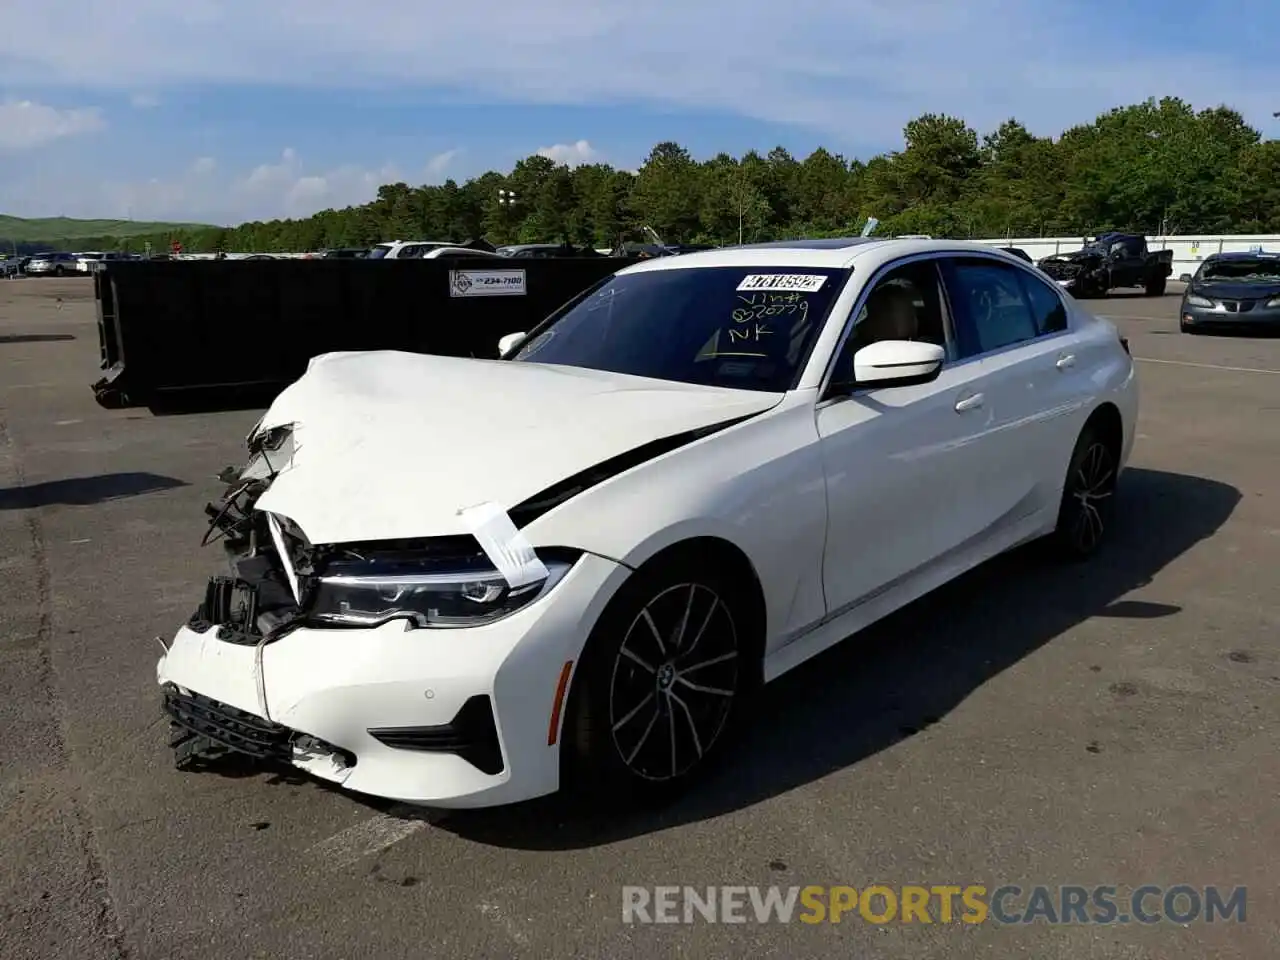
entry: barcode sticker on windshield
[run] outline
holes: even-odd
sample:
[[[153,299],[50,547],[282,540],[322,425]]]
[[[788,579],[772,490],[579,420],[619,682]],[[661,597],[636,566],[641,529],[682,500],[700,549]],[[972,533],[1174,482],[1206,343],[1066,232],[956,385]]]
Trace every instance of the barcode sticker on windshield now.
[[[815,292],[821,289],[828,277],[821,275],[785,274],[753,274],[745,277],[737,287],[737,291],[782,291]]]

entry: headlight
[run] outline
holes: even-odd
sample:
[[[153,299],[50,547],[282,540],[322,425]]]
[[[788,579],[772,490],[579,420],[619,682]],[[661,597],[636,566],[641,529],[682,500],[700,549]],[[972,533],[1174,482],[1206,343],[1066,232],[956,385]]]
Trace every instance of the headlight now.
[[[1206,298],[1196,295],[1188,295],[1185,302],[1189,305],[1204,308],[1212,308],[1215,306],[1214,302]]]
[[[1266,308],[1273,308],[1280,307],[1280,297],[1274,297],[1266,302]]]
[[[312,582],[306,604],[309,621],[348,626],[372,626],[396,619],[405,619],[422,628],[468,628],[495,622],[517,611],[552,589],[572,567],[572,560],[558,557],[543,560],[549,574],[545,580],[512,589],[499,572],[491,568],[463,570],[404,569],[413,563],[380,563],[377,559],[335,564]]]

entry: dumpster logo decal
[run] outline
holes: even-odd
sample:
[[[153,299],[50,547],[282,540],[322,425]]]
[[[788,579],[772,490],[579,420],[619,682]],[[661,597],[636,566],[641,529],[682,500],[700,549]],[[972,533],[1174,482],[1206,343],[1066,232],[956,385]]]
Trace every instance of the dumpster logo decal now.
[[[526,270],[516,270],[451,270],[449,275],[450,297],[501,296],[526,295]]]

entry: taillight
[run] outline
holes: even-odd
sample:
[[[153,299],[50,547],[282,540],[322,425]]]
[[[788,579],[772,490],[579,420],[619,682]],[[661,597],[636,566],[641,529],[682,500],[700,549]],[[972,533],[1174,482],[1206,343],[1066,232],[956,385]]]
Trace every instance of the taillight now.
[[[1119,339],[1120,343],[1127,355],[1131,355],[1131,353],[1128,338],[1124,336],[1120,336]]]

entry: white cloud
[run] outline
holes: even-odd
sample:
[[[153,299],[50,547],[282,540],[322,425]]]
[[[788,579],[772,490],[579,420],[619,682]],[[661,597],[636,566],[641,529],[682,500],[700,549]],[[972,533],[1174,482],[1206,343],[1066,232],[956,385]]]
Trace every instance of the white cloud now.
[[[248,221],[306,217],[324,209],[363,204],[373,200],[380,185],[402,181],[412,184],[439,183],[462,151],[454,149],[427,158],[418,170],[405,170],[391,162],[376,167],[351,164],[325,168],[309,166],[294,148],[285,148],[276,159],[245,169],[227,169],[212,156],[199,157],[179,170],[132,181],[111,181],[80,173],[75,176],[49,175],[39,169],[20,173],[13,178],[0,177],[0,210],[18,216],[70,216],[235,224]]]
[[[452,149],[436,155],[429,159],[424,169],[426,183],[435,183],[443,177],[450,166],[458,159],[462,152],[460,149]]]
[[[32,149],[60,139],[101,131],[107,126],[99,110],[91,108],[63,110],[28,100],[6,99],[0,103],[0,151],[18,151]]]
[[[1100,34],[1090,9],[1074,4],[1049,5],[1018,0],[896,0],[793,0],[783,9],[765,0],[653,0],[637,5],[575,0],[539,5],[510,0],[473,4],[425,4],[418,0],[388,0],[357,6],[345,0],[274,0],[269,4],[212,0],[130,0],[130,17],[119,17],[119,0],[79,0],[74,18],[61,17],[45,4],[12,4],[0,33],[0,85],[71,85],[133,92],[194,84],[364,86],[396,91],[447,87],[455,97],[516,102],[571,103],[636,101],[810,124],[835,143],[893,143],[906,119],[927,110],[956,112],[984,130],[1015,114],[1041,132],[1056,132],[1116,104],[1162,94],[1182,95],[1201,105],[1229,101],[1268,125],[1280,72],[1266,56],[1241,57],[1225,43],[1215,52],[1212,35],[1189,29],[1171,43],[1168,30],[1144,46],[1144,11],[1115,8],[1112,30]],[[1275,25],[1276,11],[1250,9],[1256,35]],[[494,45],[495,30],[520,42]]]
[[[420,174],[409,175],[392,163],[375,168],[348,165],[327,169],[309,168],[295,149],[285,148],[277,160],[260,164],[248,170],[224,171],[213,157],[200,157],[177,175],[129,183],[101,184],[97,186],[98,202],[90,208],[102,217],[125,216],[141,220],[178,220],[232,224],[253,220],[305,217],[327,208],[338,208],[370,202],[383,184],[401,181],[418,183],[438,178],[459,151],[452,151],[429,158]],[[80,189],[86,192],[93,186],[87,185]]]
[[[556,144],[551,146],[539,148],[535,154],[549,159],[558,164],[563,164],[571,167],[598,162],[602,156],[586,139],[581,139],[572,144]]]

